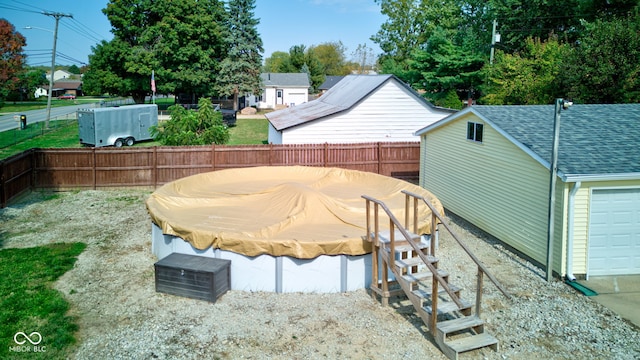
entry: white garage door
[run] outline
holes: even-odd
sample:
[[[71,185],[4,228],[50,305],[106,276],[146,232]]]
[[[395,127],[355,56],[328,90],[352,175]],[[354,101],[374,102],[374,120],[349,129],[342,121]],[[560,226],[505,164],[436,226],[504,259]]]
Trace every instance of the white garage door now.
[[[622,189],[598,190],[594,189],[591,198],[589,246],[589,255],[588,276],[609,275],[640,274],[640,189]]]

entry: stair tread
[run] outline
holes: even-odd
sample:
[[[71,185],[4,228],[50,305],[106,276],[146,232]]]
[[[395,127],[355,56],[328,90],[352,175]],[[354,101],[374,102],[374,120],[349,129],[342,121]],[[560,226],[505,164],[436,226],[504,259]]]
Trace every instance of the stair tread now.
[[[469,351],[489,346],[498,344],[498,340],[493,336],[486,333],[483,333],[474,335],[457,339],[451,340],[443,343],[458,353]]]
[[[385,243],[385,244],[390,242],[390,231],[388,230],[384,230],[386,231],[381,231],[378,233],[379,239],[381,242]],[[394,240],[397,241],[406,241],[406,240],[403,235],[399,229],[395,229],[394,234]],[[418,241],[420,240],[420,235],[415,234],[409,231],[407,231],[413,240]]]
[[[402,259],[396,259],[395,262],[396,266],[400,268],[406,268],[414,266],[423,265],[424,265],[424,263],[420,257],[412,257],[414,258]],[[429,255],[425,255],[431,264],[438,262],[438,259],[433,256]]]
[[[409,244],[399,244],[396,242],[394,249],[395,252],[398,253],[413,251],[415,249]],[[430,245],[422,242],[418,242],[417,244],[419,249],[424,250],[422,249],[427,249]],[[387,252],[391,250],[390,249],[385,247],[387,251]]]
[[[417,289],[412,291],[412,293],[419,297],[423,299],[429,299],[431,296],[431,290],[430,288],[426,289],[427,288],[423,289]],[[449,284],[450,289],[455,293],[456,293],[462,290],[463,289],[455,285]],[[438,294],[442,294],[447,292],[442,287],[438,287]]]
[[[462,330],[468,329],[482,325],[484,325],[484,321],[476,316],[466,316],[455,319],[438,322],[436,326],[439,332],[443,333],[444,335]]]
[[[463,299],[459,299],[463,305],[463,309],[459,308],[455,302],[451,301],[439,301],[438,308],[438,314],[443,314],[470,308],[473,307],[471,303]],[[426,306],[422,308],[430,314],[431,314],[432,310],[431,306]]]
[[[423,272],[407,274],[406,274],[402,276],[403,279],[408,282],[416,282],[428,279],[429,279],[434,275],[429,271],[425,271]],[[449,275],[446,271],[439,269],[437,269],[438,273],[441,277],[445,277]]]

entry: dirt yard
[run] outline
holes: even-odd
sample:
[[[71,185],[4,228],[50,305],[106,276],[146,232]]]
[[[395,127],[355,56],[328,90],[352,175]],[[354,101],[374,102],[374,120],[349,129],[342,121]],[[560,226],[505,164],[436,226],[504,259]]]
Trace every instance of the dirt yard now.
[[[54,193],[36,192],[0,212],[3,239],[2,248],[29,247],[58,242],[84,242],[89,245],[74,267],[55,284],[70,302],[80,328],[77,347],[73,349],[70,358],[81,359],[273,359],[445,359],[406,299],[393,299],[391,306],[383,307],[364,290],[335,294],[282,294],[234,291],[227,292],[214,304],[155,292],[153,263],[157,261],[151,253],[150,221],[144,203],[150,192],[141,190],[107,190]],[[486,278],[482,316],[487,323],[486,330],[500,340],[500,352],[486,349],[463,354],[462,359],[640,359],[640,333],[638,329],[609,310],[558,281],[546,283],[543,271],[511,253],[483,233],[454,217],[449,217],[449,223],[513,296],[509,301]],[[449,236],[441,234],[439,253],[440,266],[451,273],[451,281],[464,287],[463,294],[474,295],[476,268],[470,265]]]

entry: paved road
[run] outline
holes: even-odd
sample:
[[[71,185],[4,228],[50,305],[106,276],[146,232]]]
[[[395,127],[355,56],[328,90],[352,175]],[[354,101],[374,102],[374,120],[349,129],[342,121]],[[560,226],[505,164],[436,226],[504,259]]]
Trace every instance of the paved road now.
[[[40,110],[32,110],[23,112],[19,112],[0,115],[0,132],[18,128],[20,123],[14,119],[14,116],[18,116],[23,114],[27,116],[27,123],[29,124],[37,122],[41,122],[46,120],[46,109]],[[99,106],[98,102],[89,104],[75,105],[70,106],[56,107],[51,107],[51,120],[55,120],[57,118],[62,118],[66,115],[71,114],[75,114],[78,109],[91,108]]]

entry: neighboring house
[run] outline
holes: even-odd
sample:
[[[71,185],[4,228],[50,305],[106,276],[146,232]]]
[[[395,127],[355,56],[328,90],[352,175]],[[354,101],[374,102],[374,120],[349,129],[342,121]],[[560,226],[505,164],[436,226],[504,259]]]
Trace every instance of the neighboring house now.
[[[549,207],[550,169],[555,109],[550,106],[473,106],[420,130],[415,134],[421,136],[421,160],[420,185],[433,192],[448,210],[462,217],[538,263],[546,266]],[[552,270],[571,279],[576,276],[640,274],[640,104],[619,104],[615,105],[574,105],[561,113],[558,159],[558,173],[555,202],[553,261]]]
[[[34,93],[34,97],[37,98],[41,97],[42,96],[48,96],[48,94],[47,90],[41,87],[37,87]]]
[[[275,109],[295,106],[304,103],[308,102],[310,83],[308,74],[304,73],[263,73],[261,76],[263,91],[259,97],[249,93],[245,97],[245,106],[255,106],[260,109]]]
[[[416,92],[393,75],[351,75],[346,77],[317,99],[304,104],[266,114],[269,124],[268,142],[276,144],[335,143],[390,142],[418,141],[414,134],[416,130],[450,115],[454,110],[439,108],[431,104]]]
[[[52,97],[57,97],[62,95],[67,94],[78,96],[83,96],[82,89],[82,81],[56,81],[53,85],[53,90]],[[45,85],[35,91],[38,92],[43,92],[45,96],[49,94],[47,93],[49,86]]]
[[[66,71],[62,70],[56,70],[54,73],[54,78],[53,76],[54,82],[60,81],[58,80],[70,79],[72,76],[72,74]],[[50,74],[52,73],[48,72],[46,75],[46,79],[49,80],[51,76]]]
[[[345,77],[343,76],[326,76],[324,81],[318,88],[322,95],[323,94],[340,81]]]

